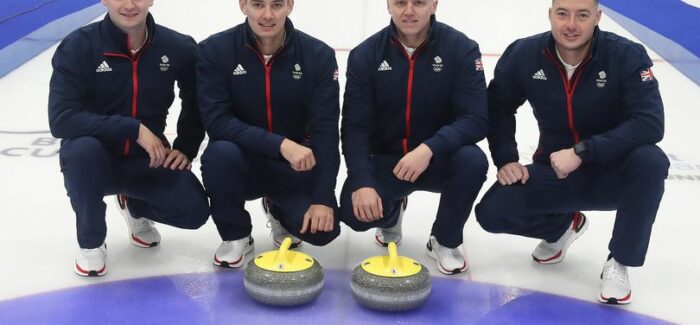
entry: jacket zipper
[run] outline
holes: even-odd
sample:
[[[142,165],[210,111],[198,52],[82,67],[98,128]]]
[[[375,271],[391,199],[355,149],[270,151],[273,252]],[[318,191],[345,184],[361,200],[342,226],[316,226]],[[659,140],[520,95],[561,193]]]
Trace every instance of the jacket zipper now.
[[[281,48],[266,62],[264,56],[255,48],[249,44],[245,45],[255,52],[261,62],[264,66],[265,70],[265,86],[266,108],[267,128],[268,132],[272,133],[273,129],[273,116],[272,109],[271,86],[271,69],[277,55],[277,54],[281,52],[284,46]]]
[[[550,59],[560,73],[565,90],[567,99],[567,112],[568,126],[574,138],[574,144],[580,142],[580,136],[576,128],[573,113],[573,97],[581,76],[581,72],[590,60],[590,55],[585,59],[574,72],[571,79],[568,78],[565,70],[561,66],[556,59],[548,49],[545,49],[546,56]]]
[[[409,68],[407,86],[407,99],[406,103],[405,116],[406,130],[404,139],[402,140],[402,144],[403,154],[406,155],[409,151],[408,142],[407,142],[411,135],[411,122],[412,100],[412,93],[414,78],[414,69],[416,60],[420,51],[424,48],[427,41],[423,42],[419,47],[415,49],[412,55],[409,55],[399,40],[395,37],[393,40],[395,45],[399,48],[407,59],[409,63]]]
[[[135,118],[138,112],[138,88],[139,90],[138,81],[138,65],[140,56],[133,57],[119,53],[112,53],[106,52],[102,54],[108,57],[116,57],[126,59],[130,61],[132,65],[132,94],[131,112],[131,116]],[[124,149],[123,153],[125,156],[129,154],[130,150],[130,139],[126,139],[124,143]]]

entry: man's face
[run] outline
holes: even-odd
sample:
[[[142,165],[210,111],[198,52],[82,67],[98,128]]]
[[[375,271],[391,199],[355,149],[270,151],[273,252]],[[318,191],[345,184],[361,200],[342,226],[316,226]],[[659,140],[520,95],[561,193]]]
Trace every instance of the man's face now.
[[[145,24],[149,10],[152,5],[154,0],[101,0],[102,4],[107,7],[110,19],[121,29],[125,32],[131,30],[145,26]]]
[[[288,15],[292,12],[294,4],[294,0],[240,0],[240,7],[243,13],[247,16],[250,27],[258,38],[273,38],[283,33],[285,22]]]
[[[570,51],[585,50],[601,17],[601,12],[595,0],[554,0],[552,6],[549,10],[549,18],[551,25],[552,34],[559,48]]]
[[[431,15],[435,13],[438,1],[436,0],[388,0],[388,10],[392,18],[393,23],[397,28],[400,34],[409,37],[419,36],[429,28]]]

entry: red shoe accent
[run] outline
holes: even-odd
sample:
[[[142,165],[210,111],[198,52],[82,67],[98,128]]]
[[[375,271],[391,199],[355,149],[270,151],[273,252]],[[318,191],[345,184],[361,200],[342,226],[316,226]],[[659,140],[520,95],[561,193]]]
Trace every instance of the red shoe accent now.
[[[624,302],[630,299],[631,297],[631,290],[624,298],[618,299],[616,300],[619,302]],[[607,301],[611,298],[604,297],[601,293],[601,299]]]
[[[541,260],[535,257],[533,258],[539,263],[544,263],[558,258],[562,255],[562,251],[560,250],[558,253],[551,257],[547,259]]]
[[[127,196],[123,194],[118,194],[117,196],[119,207],[123,210],[127,209],[126,203],[127,199]]]
[[[573,215],[572,230],[577,230],[580,226],[583,220],[582,215],[580,212],[574,212]]]
[[[87,271],[81,268],[77,262],[76,261],[75,267],[76,265],[76,270],[83,274],[88,275],[89,275],[90,271]],[[105,264],[102,269],[96,271],[98,275],[99,275],[103,274],[106,268],[106,264]]]
[[[221,266],[222,261],[219,260],[215,254],[215,256],[214,261],[217,266]],[[243,258],[243,256],[241,256],[238,260],[228,263],[230,265],[235,265],[239,263]]]
[[[459,271],[455,272],[454,270],[447,270],[439,261],[438,263],[443,274],[455,274],[463,272],[467,269],[467,267],[466,260],[461,267],[460,266]]]
[[[132,233],[131,235],[132,239],[140,245],[141,245],[147,248],[157,245],[157,242],[152,243],[148,243],[142,240],[137,237]]]
[[[379,236],[375,235],[375,239],[377,243],[383,246],[387,244],[383,242],[379,239]]]

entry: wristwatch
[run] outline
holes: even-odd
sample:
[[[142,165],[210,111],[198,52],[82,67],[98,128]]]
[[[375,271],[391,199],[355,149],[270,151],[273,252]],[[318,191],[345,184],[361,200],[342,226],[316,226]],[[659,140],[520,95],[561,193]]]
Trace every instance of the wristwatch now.
[[[580,142],[579,142],[573,147],[575,154],[579,156],[582,160],[585,156],[586,152],[586,146],[584,142],[582,141]]]

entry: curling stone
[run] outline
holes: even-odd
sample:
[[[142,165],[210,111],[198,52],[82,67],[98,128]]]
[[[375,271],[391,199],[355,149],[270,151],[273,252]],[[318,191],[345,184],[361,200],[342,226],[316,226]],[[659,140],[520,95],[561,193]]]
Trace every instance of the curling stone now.
[[[398,255],[395,242],[390,242],[388,246],[389,256],[377,256],[366,259],[354,269],[352,279],[351,287],[354,298],[362,305],[369,308],[385,311],[402,311],[419,307],[427,300],[431,291],[431,284],[429,272],[424,266],[412,259]]]
[[[291,238],[287,237],[283,241],[278,251],[269,251],[259,255],[249,262],[244,272],[244,286],[251,299],[264,304],[280,306],[289,306],[307,303],[318,297],[323,287],[324,281],[323,271],[321,265],[309,255],[299,252],[289,250],[292,243]]]

